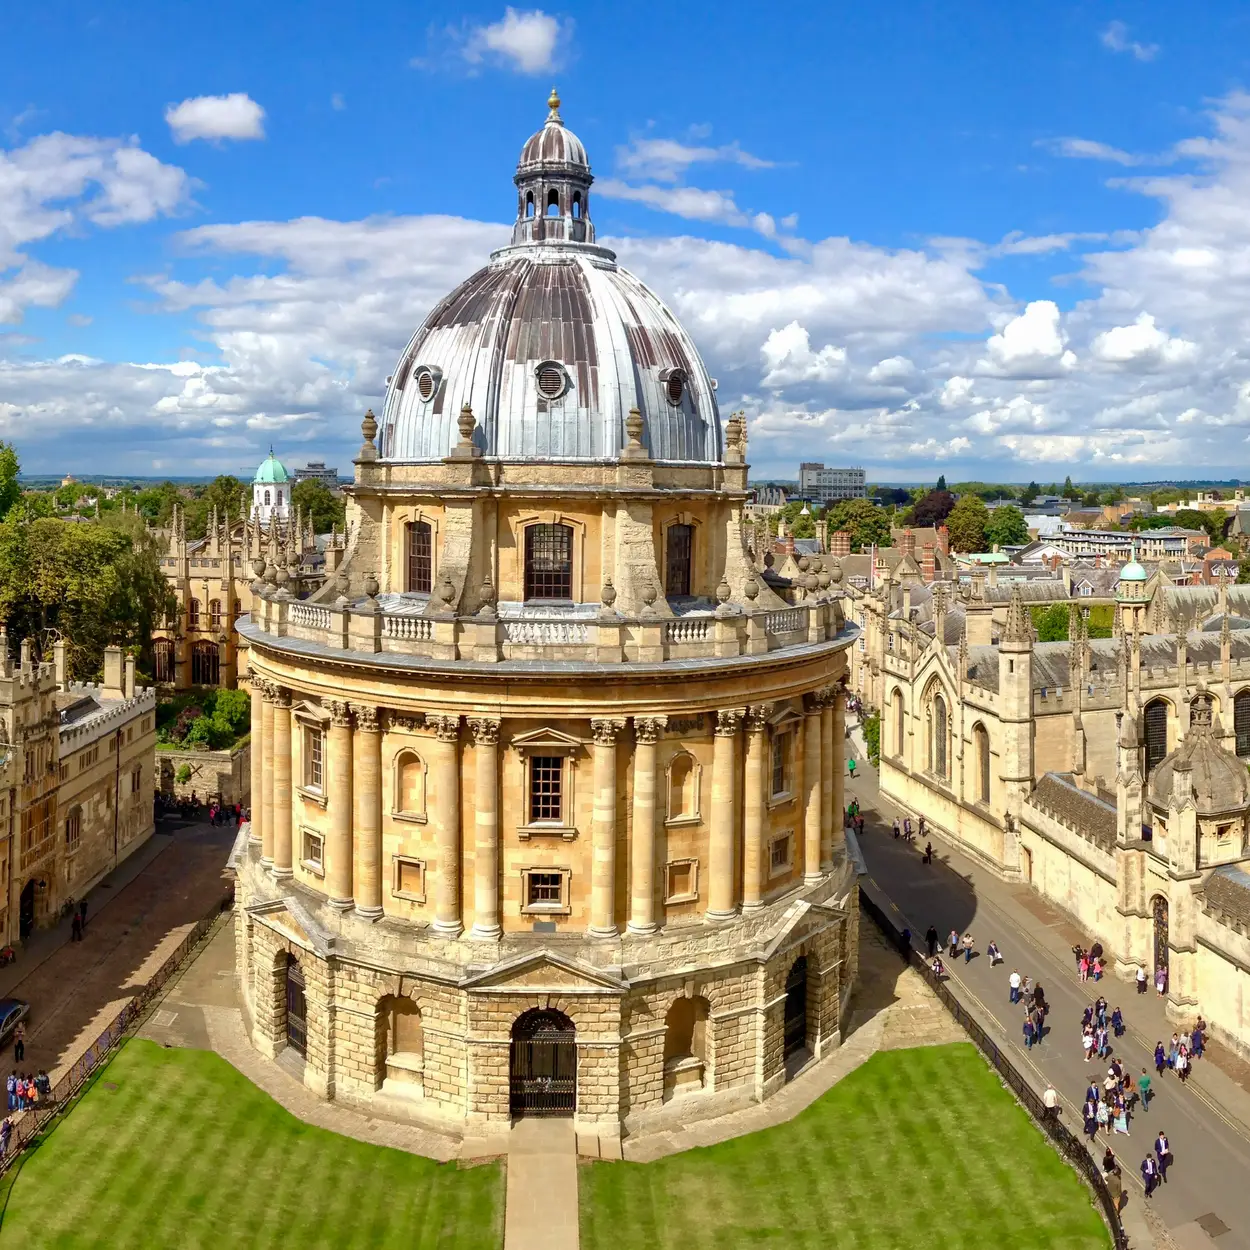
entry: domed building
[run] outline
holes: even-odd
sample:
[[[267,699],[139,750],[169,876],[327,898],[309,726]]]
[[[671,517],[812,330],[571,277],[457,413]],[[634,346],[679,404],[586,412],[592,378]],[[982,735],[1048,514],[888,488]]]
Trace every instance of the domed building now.
[[[844,655],[856,635],[818,561],[794,586],[757,575],[744,536],[746,427],[740,414],[721,422],[714,385],[689,335],[662,302],[595,241],[586,150],[564,124],[553,92],[546,122],[521,150],[513,240],[428,314],[390,377],[380,422],[366,413],[342,563],[321,593],[297,602],[273,561],[256,560],[252,615],[242,622],[252,686],[253,800],[250,838],[236,850],[239,974],[255,1045],[302,1067],[304,1083],[325,1096],[452,1129],[528,1114],[569,1115],[598,1133],[720,1111],[768,1096],[802,1062],[835,1046],[856,967],[857,892],[842,833]]]
[[[253,499],[252,519],[265,525],[274,519],[287,520],[292,511],[290,492],[293,481],[285,466],[277,459],[271,446],[268,456],[258,467],[253,479],[252,488]]]

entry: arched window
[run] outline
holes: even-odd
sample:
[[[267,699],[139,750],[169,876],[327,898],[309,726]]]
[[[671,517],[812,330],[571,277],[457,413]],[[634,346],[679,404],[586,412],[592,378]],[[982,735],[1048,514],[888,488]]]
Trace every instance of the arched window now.
[[[394,783],[394,814],[416,819],[424,819],[426,814],[426,766],[421,757],[413,751],[404,750],[396,757]]]
[[[283,491],[278,489],[277,494],[277,499],[276,501],[278,506],[283,506]]]
[[[948,777],[947,741],[948,727],[948,714],[946,702],[941,694],[934,696],[932,718],[931,771],[940,778]]]
[[[1146,771],[1148,775],[1167,755],[1167,732],[1168,706],[1165,700],[1157,699],[1147,704],[1144,714],[1145,735]]]
[[[895,755],[901,758],[904,752],[905,733],[902,692],[897,689],[893,692],[891,712],[894,723],[895,735]]]
[[[198,628],[200,624],[200,618],[201,610],[198,598],[193,598],[189,600],[188,609],[188,624],[190,628]]]
[[[219,684],[219,655],[217,643],[209,641],[200,641],[193,644],[192,651],[192,684],[212,686]]]
[[[684,524],[672,524],[667,529],[665,592],[669,596],[687,596],[691,594],[691,579],[693,536],[693,526]]]
[[[210,601],[209,606],[209,611],[210,627],[215,631],[221,630],[222,624],[222,619],[221,604],[220,600],[215,599]]]
[[[991,774],[990,763],[990,745],[988,733],[983,725],[979,724],[974,727],[973,736],[979,781],[977,799],[982,802],[989,802]]]
[[[1236,743],[1236,755],[1243,758],[1250,757],[1250,690],[1243,690],[1234,697],[1234,724]]]
[[[582,210],[581,197],[579,192],[575,192],[572,201],[572,215],[574,219],[580,219],[582,215]]]
[[[154,641],[153,645],[154,659],[154,673],[155,681],[159,684],[165,684],[172,683],[175,679],[174,645],[171,639],[162,638]]]
[[[560,216],[559,194],[555,188],[549,190],[547,200],[546,215],[549,217],[556,217]]]
[[[239,617],[242,613],[241,601],[237,598],[233,600],[233,615],[235,618]]]
[[[698,763],[690,753],[683,751],[674,756],[668,767],[668,791],[667,820],[672,821],[697,818],[699,814],[699,792],[700,771]]]
[[[406,591],[429,594],[432,589],[432,529],[429,523],[421,521],[406,524]]]
[[[537,523],[526,527],[525,544],[524,595],[526,600],[571,600],[572,594],[573,528],[564,524]]]
[[[531,218],[535,215],[534,200],[532,191],[526,193],[525,201],[524,214],[525,218]]]
[[[269,490],[265,490],[264,495],[264,505],[268,507],[271,503],[271,493]]]

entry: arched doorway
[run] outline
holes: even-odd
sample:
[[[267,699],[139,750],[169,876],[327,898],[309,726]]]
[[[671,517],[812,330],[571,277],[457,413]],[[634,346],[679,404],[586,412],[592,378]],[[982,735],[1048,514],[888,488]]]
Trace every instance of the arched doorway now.
[[[533,1009],[519,1016],[512,1027],[510,1061],[510,1108],[512,1116],[572,1116],[576,1101],[576,1056],[575,1025],[560,1011]]]
[[[305,992],[305,980],[301,967],[295,958],[288,954],[285,978],[286,1018],[286,1044],[302,1057],[307,1057],[307,1004]]]
[[[784,1057],[788,1058],[804,1048],[807,1044],[807,956],[799,956],[792,965],[786,980],[784,1018]]]
[[[21,892],[19,904],[19,934],[21,939],[25,940],[33,930],[35,925],[35,898],[36,884],[34,878],[26,883]]]
[[[1154,969],[1156,976],[1161,970],[1167,977],[1168,971],[1168,943],[1169,911],[1167,899],[1157,894],[1152,900]]]

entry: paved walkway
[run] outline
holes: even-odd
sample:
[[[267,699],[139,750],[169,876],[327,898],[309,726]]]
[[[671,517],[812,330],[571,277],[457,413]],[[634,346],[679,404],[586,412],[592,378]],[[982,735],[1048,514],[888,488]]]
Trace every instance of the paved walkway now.
[[[1151,1055],[1156,1039],[1169,1039],[1174,1029],[1153,994],[1138,997],[1132,987],[1108,978],[1097,987],[1078,983],[1070,948],[1075,941],[1091,939],[1028,887],[1005,884],[935,835],[936,865],[924,866],[919,850],[891,837],[890,822],[899,811],[877,795],[875,772],[865,767],[847,787],[869,819],[861,847],[871,875],[865,886],[895,903],[919,944],[930,922],[944,938],[949,929],[972,933],[979,951],[993,937],[1004,955],[1004,963],[991,970],[985,957],[951,964],[952,979],[961,997],[977,1007],[987,1027],[999,1032],[1016,1065],[1042,1088],[1050,1080],[1060,1094],[1068,1124],[1077,1126],[1085,1085],[1105,1071],[1097,1064],[1083,1062],[1079,1033],[1081,1012],[1100,992],[1123,1011],[1129,1029],[1115,1048],[1132,1071],[1150,1068],[1156,1093],[1150,1111],[1134,1118],[1129,1136],[1118,1135],[1111,1143],[1120,1159],[1130,1196],[1125,1223],[1141,1229],[1142,1194],[1138,1166],[1159,1130],[1167,1131],[1176,1161],[1167,1182],[1151,1200],[1152,1212],[1179,1250],[1250,1250],[1250,1185],[1230,1183],[1230,1177],[1250,1175],[1250,1096],[1238,1081],[1240,1065],[1228,1054],[1219,1063],[1200,1061],[1186,1089],[1173,1076],[1155,1077]],[[1020,1030],[1022,1012],[1008,1002],[1007,976],[1014,967],[1043,984],[1051,1009],[1044,1043],[1026,1054]],[[1100,1139],[1095,1150],[1099,1156],[1107,1143]]]
[[[576,1139],[572,1119],[520,1119],[508,1136],[508,1155],[504,1250],[579,1250],[577,1154]]]

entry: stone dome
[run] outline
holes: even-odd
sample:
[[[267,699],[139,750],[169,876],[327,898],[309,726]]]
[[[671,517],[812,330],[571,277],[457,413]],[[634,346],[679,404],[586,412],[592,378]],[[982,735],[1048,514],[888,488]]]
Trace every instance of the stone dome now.
[[[1156,808],[1167,809],[1173,790],[1174,773],[1178,767],[1190,769],[1195,803],[1200,815],[1226,814],[1243,810],[1250,805],[1250,771],[1243,762],[1222,747],[1215,737],[1212,726],[1210,705],[1198,703],[1192,711],[1190,728],[1180,746],[1165,757],[1151,773],[1149,800]]]
[[[430,462],[445,458],[459,439],[457,419],[464,404],[470,406],[478,422],[473,441],[485,456],[509,460],[612,461],[626,444],[625,418],[636,407],[644,418],[643,444],[652,460],[711,465],[722,461],[722,434],[714,384],[689,334],[656,294],[616,263],[614,252],[596,245],[589,210],[590,171],[581,142],[563,126],[554,92],[546,124],[526,144],[515,175],[518,197],[512,244],[492,254],[491,261],[435,306],[409,342],[388,385],[380,433],[380,460],[394,462]]]

